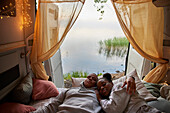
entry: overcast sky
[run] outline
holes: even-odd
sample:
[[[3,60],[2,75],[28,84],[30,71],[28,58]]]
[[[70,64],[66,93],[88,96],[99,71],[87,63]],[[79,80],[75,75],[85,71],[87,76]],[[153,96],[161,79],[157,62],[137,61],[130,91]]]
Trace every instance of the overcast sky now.
[[[124,35],[121,29],[117,19],[116,15],[114,11],[114,9],[110,1],[111,0],[108,0],[108,1],[104,8],[105,12],[102,20],[99,20],[100,15],[99,11],[98,13],[95,6],[94,8],[94,4],[93,0],[86,0],[86,1],[80,14],[77,20],[73,26],[71,30],[68,34],[69,35],[68,39],[71,36],[75,37],[79,35],[77,34],[83,34],[84,37],[88,37],[89,35],[89,34],[95,38],[96,37],[100,38],[101,39],[105,37],[103,37],[107,32],[107,36],[110,36],[111,39],[113,35],[114,36],[120,37],[124,36]],[[96,34],[97,33],[99,34]]]

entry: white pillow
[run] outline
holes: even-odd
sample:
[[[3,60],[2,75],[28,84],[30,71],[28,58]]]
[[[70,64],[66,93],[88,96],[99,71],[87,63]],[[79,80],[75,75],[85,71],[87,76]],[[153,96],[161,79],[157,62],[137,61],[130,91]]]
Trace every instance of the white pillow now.
[[[134,70],[127,74],[127,75],[115,80],[113,80],[113,84],[115,84],[119,82],[124,82],[128,77],[133,76],[135,78],[136,88],[136,89],[138,92],[145,100],[146,101],[156,100],[157,98],[152,95],[146,88],[142,82],[139,78],[137,74],[136,69]]]
[[[77,78],[71,77],[72,83],[72,87],[80,87],[80,83],[86,79],[87,78]],[[98,79],[102,78],[102,76],[98,76]]]
[[[72,87],[80,87],[80,83],[86,79],[87,78],[75,78],[71,77],[72,83]]]

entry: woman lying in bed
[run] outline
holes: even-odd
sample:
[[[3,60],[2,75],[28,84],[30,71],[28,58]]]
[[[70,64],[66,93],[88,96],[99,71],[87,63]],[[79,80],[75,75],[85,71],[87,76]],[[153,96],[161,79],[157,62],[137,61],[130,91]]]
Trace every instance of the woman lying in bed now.
[[[114,85],[112,82],[111,78],[111,74],[107,73],[103,75],[103,78],[99,79],[99,80],[97,83],[97,88],[96,92],[97,98],[101,105],[103,110],[107,113],[142,113],[159,113],[161,112],[156,109],[157,108],[153,108],[149,106],[145,103],[144,99],[139,96],[137,92],[132,93],[131,91],[129,95],[126,91],[126,89],[125,87],[123,88],[121,83],[119,84]],[[134,78],[128,78],[131,79],[127,81],[130,81]],[[133,85],[132,87],[134,87]],[[133,83],[133,80],[132,81]]]
[[[88,75],[84,82],[82,82],[80,87],[77,87],[71,88],[60,93],[51,103],[46,106],[42,106],[44,107],[42,109],[38,109],[34,112],[39,113],[54,113],[58,112],[67,113],[97,113],[101,111],[101,107],[96,97],[95,91],[98,78],[96,74],[92,73],[93,74]],[[130,86],[130,88],[127,88],[131,93],[134,89],[132,88],[135,88],[135,83],[133,79],[132,81],[126,82],[125,83],[125,84],[128,83],[128,87]],[[129,85],[130,83],[131,85]]]

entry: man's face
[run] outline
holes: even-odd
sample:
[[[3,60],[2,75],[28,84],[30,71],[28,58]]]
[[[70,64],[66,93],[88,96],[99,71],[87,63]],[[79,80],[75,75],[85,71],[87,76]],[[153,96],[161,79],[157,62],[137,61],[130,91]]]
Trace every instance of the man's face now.
[[[92,73],[93,74],[89,74],[85,80],[84,82],[84,86],[87,88],[95,87],[97,82],[98,78],[96,74]]]

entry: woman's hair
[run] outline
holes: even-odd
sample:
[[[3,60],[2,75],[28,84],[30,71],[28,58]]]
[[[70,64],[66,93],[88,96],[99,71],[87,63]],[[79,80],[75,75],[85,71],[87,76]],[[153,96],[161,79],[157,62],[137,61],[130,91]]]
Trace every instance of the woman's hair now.
[[[112,82],[112,78],[110,73],[105,73],[104,75],[103,73],[103,78],[109,81],[110,82]]]

